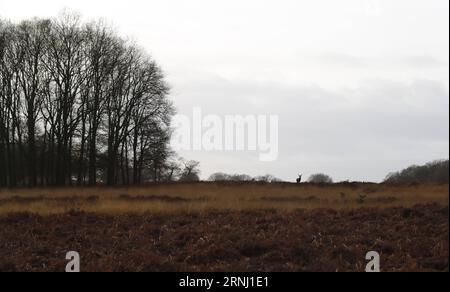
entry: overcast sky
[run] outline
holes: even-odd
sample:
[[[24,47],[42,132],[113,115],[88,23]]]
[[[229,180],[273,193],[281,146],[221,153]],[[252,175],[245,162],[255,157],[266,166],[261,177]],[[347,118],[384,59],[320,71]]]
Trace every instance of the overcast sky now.
[[[280,159],[270,163],[258,161],[258,152],[182,152],[181,156],[201,161],[203,179],[215,171],[247,173],[253,175],[270,173],[286,180],[294,180],[299,172],[309,175],[316,172],[326,172],[338,180],[380,181],[391,171],[449,156],[449,0],[217,0],[129,0],[125,1],[97,0],[0,0],[0,17],[16,21],[36,16],[55,17],[64,8],[75,10],[88,20],[101,17],[112,23],[123,36],[129,36],[150,53],[162,67],[172,88],[172,97],[179,113],[191,115],[193,106],[201,106],[204,114],[277,114],[280,118]]]

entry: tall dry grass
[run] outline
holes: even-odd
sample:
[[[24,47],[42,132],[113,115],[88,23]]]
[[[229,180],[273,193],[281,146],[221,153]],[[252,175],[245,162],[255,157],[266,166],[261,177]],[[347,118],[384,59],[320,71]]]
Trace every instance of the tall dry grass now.
[[[104,187],[90,188],[15,189],[11,190],[6,189],[0,190],[0,214],[4,214],[20,212],[29,212],[47,215],[76,211],[113,214],[143,213],[152,212],[158,213],[193,212],[201,212],[211,210],[277,209],[286,210],[328,208],[335,209],[351,209],[365,207],[375,208],[398,207],[411,207],[418,204],[437,204],[448,206],[449,198],[449,185],[406,185],[362,184],[342,184],[326,185],[304,184],[299,185],[293,184],[219,183],[196,183],[194,184],[176,184],[154,185],[142,187],[120,188],[108,188]]]

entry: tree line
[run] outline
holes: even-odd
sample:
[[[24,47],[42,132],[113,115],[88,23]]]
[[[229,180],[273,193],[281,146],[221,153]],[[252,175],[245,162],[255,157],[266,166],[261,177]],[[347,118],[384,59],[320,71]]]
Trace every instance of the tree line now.
[[[283,182],[282,180],[270,174],[253,177],[249,175],[245,174],[228,174],[220,172],[219,172],[212,174],[208,179],[208,181],[215,182],[255,182],[272,183],[276,183]]]
[[[390,173],[386,178],[384,182],[387,183],[397,184],[412,183],[424,183],[445,184],[449,184],[449,159],[445,160],[439,160],[431,162],[421,166],[415,165],[409,167],[401,171],[397,172]]]
[[[383,183],[390,184],[410,184],[412,183],[449,184],[449,159],[443,159],[430,162],[424,165],[413,165],[403,170],[395,172],[389,173],[384,180]],[[274,183],[281,182],[283,181],[271,175],[253,177],[245,174],[228,174],[219,172],[211,175],[208,180],[212,182],[257,182]],[[313,174],[305,181],[309,183],[320,184],[333,184],[333,178],[326,174],[319,173]],[[350,181],[344,181],[343,183],[350,183]]]
[[[208,179],[208,181],[215,182],[249,182],[272,183],[280,183],[285,181],[276,177],[270,174],[253,177],[249,175],[245,174],[229,174],[218,172],[211,175]],[[329,176],[325,174],[317,173],[319,174],[314,174],[310,176],[306,182],[313,183],[321,183],[332,184],[334,180]]]
[[[139,183],[172,179],[170,161],[172,154],[169,147],[170,133],[170,122],[175,110],[168,97],[169,88],[165,81],[163,72],[153,59],[134,44],[121,37],[112,29],[100,21],[85,23],[77,15],[65,14],[55,19],[35,19],[14,23],[0,20],[0,187],[31,186],[95,185],[99,183],[110,185]]]

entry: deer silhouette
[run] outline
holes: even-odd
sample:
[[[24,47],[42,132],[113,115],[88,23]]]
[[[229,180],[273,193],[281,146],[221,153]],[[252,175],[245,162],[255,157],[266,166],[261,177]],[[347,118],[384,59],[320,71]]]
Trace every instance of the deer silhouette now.
[[[303,174],[300,174],[296,181],[298,185],[299,184],[302,182],[302,178]]]

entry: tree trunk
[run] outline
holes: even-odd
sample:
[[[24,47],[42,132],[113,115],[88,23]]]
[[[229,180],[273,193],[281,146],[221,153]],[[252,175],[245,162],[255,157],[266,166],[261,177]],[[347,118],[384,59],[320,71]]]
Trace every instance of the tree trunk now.
[[[28,159],[28,163],[29,187],[33,187],[37,186],[37,163],[36,159],[37,155],[36,156],[35,134],[35,123],[33,119],[31,118],[34,114],[34,109],[33,107],[29,107],[30,111],[28,114],[27,129],[28,127],[28,153],[29,151]]]

